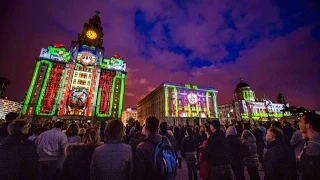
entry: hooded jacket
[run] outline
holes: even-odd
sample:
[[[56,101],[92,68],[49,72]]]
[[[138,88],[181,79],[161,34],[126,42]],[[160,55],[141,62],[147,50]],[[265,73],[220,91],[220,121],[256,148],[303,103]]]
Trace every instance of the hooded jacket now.
[[[259,160],[257,152],[256,138],[255,137],[250,131],[244,131],[243,139],[242,140],[244,149],[243,154],[244,152],[244,162],[245,166],[248,166],[255,167],[259,166]]]
[[[243,166],[243,151],[244,147],[242,143],[241,138],[237,135],[237,131],[235,127],[234,126],[230,126],[226,131],[226,135],[227,137],[228,143],[230,150],[230,158],[232,163],[235,162],[241,163]]]

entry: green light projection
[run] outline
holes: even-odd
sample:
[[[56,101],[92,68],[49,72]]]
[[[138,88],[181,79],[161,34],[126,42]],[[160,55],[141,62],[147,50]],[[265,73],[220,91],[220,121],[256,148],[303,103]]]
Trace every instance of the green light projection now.
[[[205,111],[208,115],[209,118],[217,118],[217,105],[216,92],[213,90],[205,90],[206,108],[201,108],[199,104],[195,104],[195,109],[191,108],[190,102],[183,107],[179,107],[178,104],[178,89],[181,88],[174,85],[165,84],[164,86],[165,102],[165,116],[170,116],[169,113],[169,107],[170,105],[169,100],[170,96],[169,89],[172,88],[173,90],[173,102],[175,105],[175,117],[179,117],[179,110],[182,111],[186,111],[187,115],[187,117],[191,117],[195,116],[191,113],[195,110],[198,116],[201,110]],[[185,84],[183,88],[198,90],[198,87],[194,85],[192,86],[188,84]],[[209,99],[210,95],[213,103],[213,107],[212,112],[209,111],[211,111],[209,107]]]
[[[248,90],[244,90],[242,91],[244,100],[248,102],[249,101],[252,99],[255,99],[255,93],[252,91]]]
[[[120,118],[122,114],[123,101],[124,93],[125,77],[126,75],[123,73],[121,76],[121,82],[120,97],[119,101],[118,114],[118,118]]]
[[[70,59],[70,54],[66,49],[65,47],[60,47],[48,46],[48,53],[54,56],[61,56],[63,57],[63,61],[66,62],[68,62]]]
[[[168,108],[169,104],[168,100],[169,94],[169,88],[172,88],[174,92],[174,96],[175,110],[175,114],[176,112],[175,116],[178,116],[178,101],[177,92],[178,94],[177,88],[176,86],[168,85],[166,85],[165,88],[165,102],[166,116],[169,116],[169,111],[168,113],[169,107]]]
[[[124,71],[126,70],[126,62],[125,64],[124,60],[115,58],[116,57],[112,57],[109,59],[103,59],[102,63],[101,61],[100,63],[100,67],[103,69],[117,70]]]
[[[268,113],[264,112],[254,112],[256,113],[252,113],[252,119],[257,120],[265,119],[269,117],[272,118],[280,118],[286,116],[291,116],[291,114],[286,112],[286,113],[283,114],[282,112],[276,112],[278,113],[272,112]],[[244,119],[248,120],[249,118],[249,114],[247,113],[242,113],[241,115],[242,119]]]
[[[96,110],[96,115],[99,117],[111,117],[113,108],[113,105],[114,93],[116,85],[116,79],[120,79],[121,81],[121,85],[120,96],[119,105],[120,111],[122,110],[121,107],[122,107],[124,90],[124,81],[125,75],[120,75],[122,76],[117,75],[113,77],[113,81],[111,90],[111,94],[109,106],[109,110],[108,114],[103,114],[99,112],[101,99],[101,88],[99,88],[98,93],[97,103]],[[121,112],[120,115],[121,117]],[[119,113],[119,110],[118,111]],[[119,114],[118,115],[119,117]]]
[[[42,64],[47,64],[47,69],[45,75],[44,83],[43,84],[40,92],[39,97],[36,108],[35,114],[38,115],[55,115],[51,113],[53,112],[54,114],[54,112],[53,110],[50,114],[44,114],[40,113],[42,103],[46,88],[47,88],[48,83],[52,67],[52,62],[45,60],[40,60]]]
[[[42,61],[37,61],[35,69],[33,75],[29,88],[27,92],[27,97],[26,95],[25,101],[22,108],[22,115],[25,115],[27,111],[28,106],[31,99],[31,96],[35,85],[39,70],[41,62]]]

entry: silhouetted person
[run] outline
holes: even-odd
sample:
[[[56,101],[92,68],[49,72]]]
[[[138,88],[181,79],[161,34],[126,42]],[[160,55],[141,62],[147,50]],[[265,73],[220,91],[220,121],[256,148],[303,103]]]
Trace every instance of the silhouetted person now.
[[[37,157],[36,148],[33,142],[27,139],[27,136],[29,128],[29,124],[25,121],[17,120],[9,124],[8,127],[9,136],[2,140],[0,144],[0,179],[8,180],[15,179],[19,180],[22,179],[35,179],[37,170]]]
[[[208,140],[204,152],[205,159],[209,160],[208,161],[209,169],[209,179],[216,180],[231,179],[235,179],[234,174],[231,165],[231,159],[230,161],[228,142],[226,137],[224,133],[220,128],[221,126],[219,121],[217,120],[213,120],[210,124],[210,129],[212,133],[212,134]]]
[[[264,169],[265,173],[265,180],[276,180],[280,179],[291,180],[298,180],[298,176],[296,168],[296,161],[295,156],[291,148],[284,144],[284,136],[283,132],[279,129],[274,127],[268,128],[267,135],[268,149],[266,154],[265,157],[265,165]]]
[[[320,175],[320,115],[313,113],[307,113],[301,117],[299,123],[299,127],[302,133],[305,133],[307,137],[309,139],[308,143],[303,152],[300,158],[299,170],[303,175],[303,180],[319,179]]]
[[[6,122],[5,122],[0,125],[0,141],[7,136],[9,136],[9,134],[7,130],[9,124],[13,121],[17,119],[18,119],[19,115],[20,114],[13,112],[9,112],[11,113],[6,114],[5,118]]]

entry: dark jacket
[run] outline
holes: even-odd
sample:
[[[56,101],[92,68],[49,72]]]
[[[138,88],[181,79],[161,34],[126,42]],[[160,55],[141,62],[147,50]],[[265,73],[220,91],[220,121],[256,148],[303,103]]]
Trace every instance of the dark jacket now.
[[[82,180],[90,179],[90,165],[93,153],[96,147],[100,146],[99,145],[85,144],[72,144],[67,147],[68,154],[63,164],[59,177],[60,180],[71,180],[75,179],[79,180],[84,179]]]
[[[289,123],[288,125],[284,126],[283,129],[282,128],[284,134],[287,138],[288,139],[290,140],[291,139],[293,134],[295,131],[291,126]]]
[[[244,161],[243,160],[243,150],[244,148],[241,140],[239,136],[237,135],[229,135],[228,137],[227,135],[228,144],[230,151],[230,156],[231,164],[235,163],[234,162],[238,164],[239,163],[243,166]]]
[[[131,139],[129,143],[129,145],[130,145],[132,149],[132,153],[135,154],[136,149],[139,144],[145,139],[145,135],[142,135],[138,138],[133,138],[135,137],[131,138]]]
[[[0,127],[0,141],[2,141],[2,139],[3,139],[8,136],[9,136],[9,134],[7,130],[7,128],[10,123],[6,122],[5,122],[1,124]]]
[[[299,170],[303,175],[303,180],[307,180],[320,179],[320,134],[313,136],[308,142],[308,143],[301,156],[299,166]]]
[[[27,137],[23,135],[10,135],[1,141],[0,146],[0,179],[13,180],[31,179],[35,179],[37,168],[37,155],[36,148],[33,142],[27,139]]]
[[[299,179],[297,173],[296,166],[296,162],[294,153],[291,148],[285,145],[283,141],[279,139],[268,144],[268,148],[267,152],[265,156],[265,168],[264,166],[265,174],[265,180],[279,180],[283,179],[288,180],[297,180]]]
[[[262,132],[259,128],[255,128],[252,132],[254,135],[256,139],[257,151],[258,155],[259,154],[263,153],[263,151],[266,145],[265,145],[263,136],[264,136],[263,130]]]
[[[185,157],[185,153],[190,153],[192,152],[196,153],[198,148],[197,139],[196,141],[195,137],[191,136],[187,136],[183,138],[181,148],[182,156]]]
[[[137,146],[134,158],[134,173],[133,175],[135,180],[151,180],[149,179],[158,180],[162,180],[162,179],[159,174],[154,168],[154,161],[155,145],[150,142],[149,141],[149,140],[157,144],[161,142],[162,138],[162,136],[157,133],[152,133],[145,139],[149,139],[143,141]]]
[[[201,146],[206,139],[207,141],[207,136],[205,132],[201,133],[201,131],[198,135],[199,146],[200,144]]]
[[[184,136],[181,135],[180,132],[174,132],[174,136],[177,141],[177,149],[180,150],[181,150],[181,146],[182,140]]]
[[[246,139],[243,139],[244,151],[243,150],[244,156],[244,162],[245,166],[254,167],[258,167],[259,165],[259,157],[257,153],[257,149],[256,140],[254,136],[254,135],[250,136],[247,136]]]
[[[216,166],[227,165],[231,163],[229,153],[229,149],[227,139],[223,131],[220,130],[214,131],[208,140],[207,146],[205,147],[204,152],[205,159],[209,161],[207,162],[213,166]]]

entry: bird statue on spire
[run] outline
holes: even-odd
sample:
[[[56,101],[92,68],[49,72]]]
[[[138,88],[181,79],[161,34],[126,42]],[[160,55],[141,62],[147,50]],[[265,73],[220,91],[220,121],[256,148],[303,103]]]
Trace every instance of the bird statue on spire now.
[[[97,9],[95,12],[98,17],[99,15],[101,12],[100,13]]]

